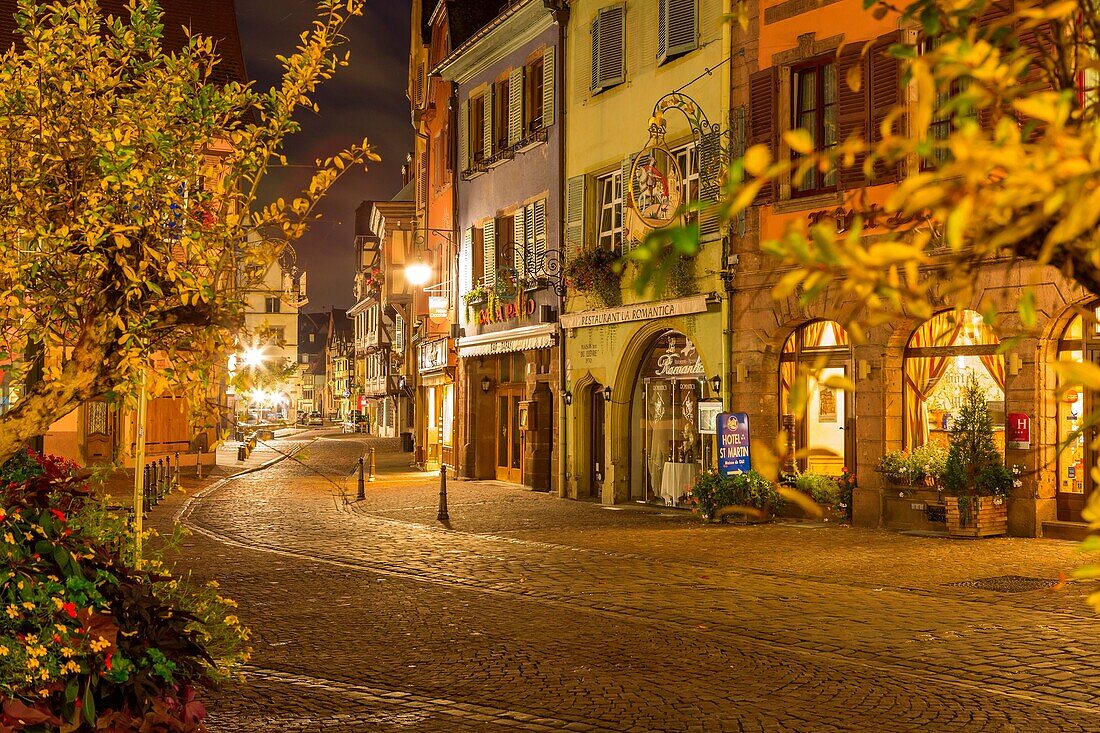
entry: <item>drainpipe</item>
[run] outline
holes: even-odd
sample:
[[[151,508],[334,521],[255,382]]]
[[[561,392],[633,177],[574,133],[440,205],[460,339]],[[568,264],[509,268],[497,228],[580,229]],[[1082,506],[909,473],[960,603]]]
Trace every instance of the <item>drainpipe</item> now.
[[[559,251],[564,253],[565,217],[566,143],[565,66],[566,33],[569,17],[569,6],[564,0],[544,0],[544,5],[551,10],[558,27],[558,40],[556,52],[555,83],[555,99],[559,144],[558,168]],[[566,360],[566,334],[561,325],[561,317],[564,312],[566,301],[563,288],[558,296],[558,320],[557,331],[559,379],[558,390],[558,464],[559,498],[567,498],[568,454],[568,410],[563,397],[567,387]]]
[[[455,308],[455,326],[459,325],[461,311],[459,304],[461,296],[457,274],[461,272],[461,260],[460,249],[462,242],[459,220],[459,207],[458,184],[461,175],[458,158],[458,131],[457,118],[460,108],[457,82],[448,82],[450,89],[448,113],[449,155],[450,159],[452,199],[451,245],[454,266],[452,270],[456,275],[451,286]],[[455,411],[462,416],[464,430],[461,443],[456,439],[453,448],[457,475],[474,479],[473,467],[467,459],[467,447],[473,428],[473,412],[468,393],[465,399],[464,409],[458,410],[457,402],[464,385],[458,381],[458,366],[456,358],[455,380],[453,389],[456,402]],[[463,377],[467,376],[463,368]]]

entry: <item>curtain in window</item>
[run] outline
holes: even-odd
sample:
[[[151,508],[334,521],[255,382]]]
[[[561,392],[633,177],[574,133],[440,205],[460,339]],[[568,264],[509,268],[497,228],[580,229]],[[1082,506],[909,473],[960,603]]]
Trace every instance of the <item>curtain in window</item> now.
[[[907,422],[908,447],[911,449],[925,444],[929,438],[927,401],[935,387],[946,371],[952,357],[948,355],[927,357],[910,357],[905,359],[904,377],[907,388],[905,392],[905,411]],[[917,329],[909,343],[910,348],[937,346],[947,346],[955,343],[963,326],[962,319],[954,319],[954,313],[943,313],[930,319]]]
[[[1003,393],[1005,386],[1005,360],[1002,354],[980,355],[981,362]],[[999,340],[991,327],[982,320],[979,326],[979,333],[982,344],[998,344]]]

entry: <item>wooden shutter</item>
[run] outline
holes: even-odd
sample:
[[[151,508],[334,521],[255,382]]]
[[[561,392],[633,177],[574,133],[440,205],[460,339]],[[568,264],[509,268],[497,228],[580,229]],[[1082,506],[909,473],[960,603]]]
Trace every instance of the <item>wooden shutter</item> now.
[[[508,146],[514,146],[523,138],[525,129],[524,110],[524,67],[520,66],[512,70],[509,75],[509,83],[508,118],[509,122],[508,137]]]
[[[496,223],[494,219],[490,219],[485,224],[483,234],[483,264],[484,272],[483,279],[486,285],[491,288],[495,286],[496,282],[496,265],[497,261],[496,248]]]
[[[773,66],[750,75],[749,82],[749,100],[750,104],[748,146],[760,144],[768,146],[773,156],[777,153],[777,137],[778,133],[777,106],[778,68]],[[769,182],[762,187],[753,204],[770,204],[775,198],[775,182]]]
[[[494,152],[493,140],[493,87],[490,85],[486,90],[483,99],[483,159],[488,159]]]
[[[530,272],[540,276],[545,275],[546,233],[546,199],[540,199],[530,206],[531,218],[529,241],[529,247],[531,262]]]
[[[1053,28],[1049,22],[1034,27],[1020,30],[1018,37],[1020,48],[1031,58],[1027,71],[1021,80],[1022,84],[1034,93],[1053,90],[1050,76],[1046,73],[1042,62],[1044,58],[1058,58],[1053,39]],[[1041,135],[1045,126],[1017,111],[1015,113],[1018,124],[1033,126],[1027,138],[1032,141]]]
[[[473,289],[473,282],[474,278],[473,267],[473,245],[474,247],[473,227],[464,229],[459,260],[459,286],[460,290],[463,295]]]
[[[628,216],[632,210],[630,204],[632,199],[631,186],[631,175],[635,159],[635,154],[629,154],[620,162],[621,200],[621,220],[622,224],[621,247],[623,254],[632,251],[639,243],[631,237],[627,227]]]
[[[417,66],[414,85],[414,89],[415,105],[419,108],[423,108],[425,101],[426,70],[425,63],[419,63]]]
[[[527,275],[527,258],[525,216],[526,207],[521,207],[516,210],[513,216],[513,241],[511,245],[513,249],[513,265],[517,274],[517,283]],[[509,243],[503,243],[504,247]]]
[[[428,166],[428,152],[425,148],[419,155],[416,171],[416,181],[415,185],[416,199],[416,206],[420,209],[425,209],[427,204]]]
[[[996,0],[986,6],[977,22],[979,27],[988,40],[994,41],[1004,32],[999,29],[1006,25],[1005,20],[1012,12],[1013,8],[1012,0]],[[981,127],[987,129],[992,129],[996,121],[1003,112],[992,107],[985,107],[978,110],[977,118]],[[993,26],[999,27],[995,30]]]
[[[458,118],[458,159],[457,164],[458,172],[461,173],[469,168],[469,153],[470,149],[469,130],[469,115],[470,107],[468,99],[461,102]]]
[[[658,11],[658,57],[660,63],[678,55],[694,50],[697,46],[698,28],[697,0],[660,0]]]
[[[699,189],[699,201],[704,204],[714,204],[721,198],[724,161],[722,153],[722,132],[718,126],[702,135],[698,147]],[[705,206],[699,213],[700,234],[704,236],[718,233],[721,227],[716,206]]]
[[[903,103],[901,83],[902,69],[901,61],[888,52],[890,47],[903,41],[902,31],[895,31],[879,37],[869,50],[867,66],[868,70],[870,127],[869,138],[873,146],[883,142],[882,126],[889,114]],[[900,163],[889,164],[875,160],[872,182],[876,184],[899,181],[903,175]],[[907,135],[906,121],[903,117],[895,121],[891,131],[893,135]]]
[[[837,92],[837,140],[841,143],[857,135],[865,145],[868,140],[868,127],[869,113],[867,94],[867,72],[862,55],[862,43],[854,43],[845,47],[838,56],[836,64]],[[837,179],[840,190],[862,187],[865,182],[863,167],[866,156],[861,153],[856,156],[853,166],[845,166],[838,161]],[[849,81],[849,76],[853,76],[857,88],[853,89]]]
[[[624,33],[625,15],[625,6],[620,4],[600,9],[592,25],[592,36],[593,40],[592,55],[593,66],[592,75],[592,89],[601,90],[625,82],[625,37]]]
[[[582,174],[568,179],[566,186],[566,221],[564,241],[566,258],[572,258],[583,249],[585,233],[585,222],[586,176]]]
[[[543,92],[541,118],[543,128],[548,127],[554,123],[555,109],[555,48],[551,46],[545,49],[543,57]]]

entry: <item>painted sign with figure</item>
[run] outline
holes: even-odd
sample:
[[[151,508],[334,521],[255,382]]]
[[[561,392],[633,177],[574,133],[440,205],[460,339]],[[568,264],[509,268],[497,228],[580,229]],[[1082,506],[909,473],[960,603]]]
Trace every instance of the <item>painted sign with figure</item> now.
[[[721,413],[718,417],[719,452],[718,457],[719,470],[721,474],[727,476],[751,471],[749,427],[748,413]]]

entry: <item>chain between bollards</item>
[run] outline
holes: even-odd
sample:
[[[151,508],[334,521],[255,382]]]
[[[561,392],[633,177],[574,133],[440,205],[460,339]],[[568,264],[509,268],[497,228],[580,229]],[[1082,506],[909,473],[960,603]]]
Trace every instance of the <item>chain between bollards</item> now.
[[[375,482],[376,463],[375,448],[371,447],[369,450],[369,473],[367,481],[371,482]]]
[[[365,500],[364,464],[364,460],[362,456],[358,460],[358,487],[357,496],[358,500]]]
[[[437,521],[444,522],[449,521],[449,517],[447,505],[446,467],[446,465],[441,463],[440,472],[440,482],[439,505],[437,517]]]

